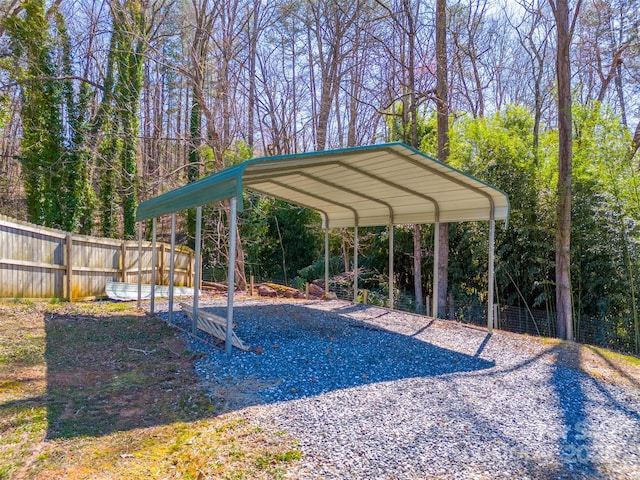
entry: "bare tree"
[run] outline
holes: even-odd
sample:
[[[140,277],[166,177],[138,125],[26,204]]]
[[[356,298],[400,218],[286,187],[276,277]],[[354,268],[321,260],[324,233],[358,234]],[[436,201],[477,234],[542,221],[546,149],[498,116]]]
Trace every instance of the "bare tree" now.
[[[629,52],[635,50],[639,41],[636,30],[640,19],[637,9],[629,1],[612,1],[594,0],[589,3],[580,17],[581,21],[576,35],[577,51],[579,62],[578,74],[582,88],[582,101],[586,103],[592,99],[603,102],[610,91],[610,87],[622,79],[622,66]],[[620,97],[620,106],[624,118],[624,97]],[[622,91],[621,88],[613,92],[614,97]]]
[[[544,14],[542,0],[523,0],[520,5],[524,12],[518,25],[510,24],[518,37],[520,46],[528,56],[525,69],[530,72],[531,82],[525,82],[531,90],[531,101],[533,105],[534,118],[533,135],[533,145],[535,158],[538,158],[540,130],[543,111],[551,89],[545,86],[545,80],[548,69],[549,53],[550,47],[549,42],[552,26],[547,22]],[[507,20],[511,16],[506,14]]]
[[[468,0],[467,4],[459,3],[453,11],[451,23],[451,35],[454,47],[453,56],[455,60],[458,77],[458,89],[467,102],[469,108],[474,117],[483,117],[485,113],[485,102],[484,91],[487,83],[491,78],[488,72],[483,71],[481,58],[491,51],[491,37],[488,32],[483,31],[486,25],[487,0],[476,1]]]
[[[309,58],[311,65],[311,74],[313,78],[316,64],[318,68],[319,80],[319,99],[317,91],[312,91],[311,101],[316,107],[312,107],[316,133],[315,142],[316,150],[324,150],[327,145],[330,114],[344,74],[343,62],[348,52],[349,37],[352,28],[359,14],[361,5],[361,1],[351,2],[340,0],[334,0],[327,2],[311,2],[306,6],[308,10],[305,19],[309,40],[313,39],[313,44],[309,43]],[[316,81],[312,80],[312,85],[316,86]]]

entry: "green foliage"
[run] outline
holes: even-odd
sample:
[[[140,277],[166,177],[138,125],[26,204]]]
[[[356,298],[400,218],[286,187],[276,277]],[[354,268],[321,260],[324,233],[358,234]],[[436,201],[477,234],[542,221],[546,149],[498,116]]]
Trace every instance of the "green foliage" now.
[[[629,343],[625,348],[629,349],[633,342],[635,352],[640,351],[637,304],[634,281],[640,274],[638,251],[640,236],[637,195],[638,173],[628,154],[630,134],[610,111],[595,103],[587,106],[578,106],[574,108],[576,139],[574,143],[574,199],[572,211],[574,222],[572,233],[572,279],[576,312],[575,326],[578,334],[586,321],[599,320],[599,334],[604,338],[621,335],[629,337]]]
[[[86,232],[91,229],[92,192],[89,184],[84,141],[85,125],[84,116],[87,106],[84,92],[76,93],[70,80],[57,80],[58,77],[70,76],[72,62],[70,42],[64,19],[59,12],[53,12],[55,21],[51,26],[45,17],[45,2],[41,0],[28,0],[23,3],[22,13],[4,19],[3,24],[9,36],[13,62],[9,67],[9,73],[21,87],[21,115],[23,130],[21,149],[28,214],[32,222],[65,230]],[[61,60],[58,65],[53,61],[54,56],[59,56]]]
[[[404,108],[402,102],[396,102],[391,108],[391,112],[387,117],[388,137],[388,141],[401,141],[406,144],[411,144],[411,135],[413,123],[409,117],[408,112],[404,112]],[[416,126],[418,140],[417,145],[422,145],[426,138],[435,138],[437,133],[437,125],[435,122],[435,117],[426,117],[418,112],[417,127]]]
[[[138,114],[142,84],[143,65],[145,44],[144,36],[145,32],[144,17],[140,3],[134,0],[125,2],[121,8],[112,8],[114,34],[118,39],[117,44],[116,64],[118,71],[118,80],[115,91],[116,105],[120,124],[123,143],[119,153],[122,172],[122,186],[120,194],[122,201],[123,223],[123,230],[124,238],[135,238],[135,214],[137,203],[138,180],[136,155],[137,149],[137,139],[139,131],[139,119]]]
[[[572,229],[572,285],[575,314],[575,330],[579,339],[586,332],[600,336],[602,343],[615,336],[628,338],[627,349],[639,341],[634,338],[637,319],[634,279],[639,276],[638,246],[640,239],[638,216],[638,173],[628,155],[629,133],[609,111],[595,104],[574,107],[575,138],[574,143]],[[503,190],[509,195],[511,210],[508,229],[496,229],[496,278],[498,299],[500,304],[554,309],[553,271],[554,267],[555,191],[557,163],[557,133],[549,130],[541,139],[541,154],[538,160],[534,155],[531,114],[518,107],[510,107],[488,118],[471,119],[464,117],[455,124],[451,136],[451,164]],[[487,288],[487,226],[481,222],[452,225],[450,244],[450,284],[458,305],[485,300]]]
[[[502,113],[498,113],[491,117],[474,119],[466,118],[456,124],[451,136],[451,164],[503,190],[509,196],[511,209],[508,229],[496,229],[496,247],[497,263],[496,274],[498,294],[502,303],[514,305],[525,302],[529,305],[539,305],[549,299],[548,283],[544,280],[550,279],[553,255],[553,233],[550,223],[553,212],[545,207],[550,204],[539,200],[548,195],[544,185],[540,185],[533,153],[532,122],[530,114],[521,108],[509,107]],[[486,292],[487,250],[488,227],[484,224],[466,224],[452,225],[451,258],[451,275],[455,293],[459,295],[473,294],[485,295],[475,292]]]
[[[130,239],[135,237],[135,216],[138,199],[138,190],[137,153],[139,129],[139,108],[143,77],[143,66],[146,44],[146,19],[141,3],[135,0],[129,0],[112,7],[113,32],[111,36],[101,108],[95,125],[101,134],[101,141],[98,149],[100,172],[100,186],[101,226],[102,234],[109,237],[118,236],[116,219],[120,209],[123,222],[123,237]]]
[[[249,272],[259,278],[269,278],[282,280],[287,282],[297,276],[298,271],[314,263],[321,254],[322,240],[319,215],[314,211],[279,200],[260,196],[248,196],[245,201],[246,210],[241,220],[241,234],[246,251],[246,264]]]
[[[11,111],[10,100],[9,96],[5,94],[0,94],[0,129],[4,129],[10,116]]]
[[[199,144],[201,137],[201,110],[197,95],[196,87],[192,87],[192,103],[190,113],[190,123],[189,127],[190,137],[188,156],[189,166],[187,170],[187,177],[189,183],[197,181],[200,175],[200,165],[201,149]],[[187,210],[187,227],[189,239],[193,239],[191,247],[195,241],[196,219],[196,212],[194,208]]]
[[[226,169],[228,167],[234,166],[252,158],[253,156],[253,149],[245,140],[239,140],[234,143],[233,148],[226,149],[223,155],[223,163]]]

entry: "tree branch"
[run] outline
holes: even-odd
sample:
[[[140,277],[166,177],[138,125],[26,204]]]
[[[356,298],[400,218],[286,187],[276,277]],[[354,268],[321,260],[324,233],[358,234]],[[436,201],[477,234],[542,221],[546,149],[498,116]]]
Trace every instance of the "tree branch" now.
[[[85,83],[99,90],[104,91],[104,86],[100,84],[83,77],[75,75],[65,75],[61,76],[43,76],[32,78],[22,80],[5,84],[4,87],[10,87],[19,86],[25,84],[35,83],[52,82],[60,81],[73,80]]]

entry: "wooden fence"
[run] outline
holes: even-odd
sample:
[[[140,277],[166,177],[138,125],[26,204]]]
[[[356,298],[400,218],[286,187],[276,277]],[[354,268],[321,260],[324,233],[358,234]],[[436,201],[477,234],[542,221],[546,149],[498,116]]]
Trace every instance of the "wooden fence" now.
[[[141,258],[138,258],[138,241],[125,241],[79,235],[22,222],[0,215],[0,298],[22,298],[39,299],[62,298],[73,300],[93,299],[105,296],[106,281],[137,282],[140,261],[142,275],[142,283],[151,284],[152,256],[152,246],[150,242],[142,242]],[[176,246],[174,285],[193,287],[194,253],[189,247]],[[169,285],[170,246],[164,243],[157,243],[156,285]]]

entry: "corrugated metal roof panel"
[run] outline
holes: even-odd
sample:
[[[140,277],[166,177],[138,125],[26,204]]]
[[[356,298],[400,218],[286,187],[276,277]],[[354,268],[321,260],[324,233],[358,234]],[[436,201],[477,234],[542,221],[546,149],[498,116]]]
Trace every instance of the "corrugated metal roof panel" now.
[[[502,191],[400,143],[392,143],[336,150],[254,159],[140,204],[137,219],[141,220],[174,212],[239,194],[242,187],[318,210],[323,216],[328,227],[371,226],[392,223],[398,224],[480,220],[489,220],[493,214],[495,219],[507,219],[509,212],[508,198]]]

